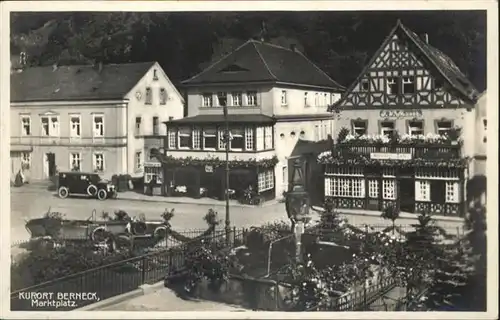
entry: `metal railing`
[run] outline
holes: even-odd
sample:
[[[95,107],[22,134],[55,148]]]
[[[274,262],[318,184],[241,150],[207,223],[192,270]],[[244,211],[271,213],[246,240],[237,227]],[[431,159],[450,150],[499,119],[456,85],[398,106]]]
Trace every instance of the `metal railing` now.
[[[333,150],[333,154],[343,156],[361,155],[368,156],[372,153],[404,153],[411,154],[413,159],[418,158],[436,159],[459,158],[461,157],[461,145],[452,145],[434,144],[426,143],[410,145],[400,144],[389,144],[379,145],[367,144],[360,142],[354,143],[346,143],[336,144]]]
[[[114,263],[94,268],[18,290],[11,293],[11,310],[32,310],[47,311],[51,310],[68,311],[97,302],[96,300],[77,299],[74,304],[56,306],[52,305],[43,305],[47,299],[29,299],[26,294],[39,294],[41,298],[43,293],[52,293],[57,296],[66,293],[81,293],[85,292],[94,293],[101,300],[132,291],[144,284],[151,284],[163,280],[171,274],[181,271],[185,266],[186,257],[191,247],[191,242],[186,242],[184,244],[159,251],[131,258]],[[242,243],[246,234],[246,229],[234,229],[231,243],[235,244]],[[206,237],[205,240],[223,240],[225,233],[221,232]]]

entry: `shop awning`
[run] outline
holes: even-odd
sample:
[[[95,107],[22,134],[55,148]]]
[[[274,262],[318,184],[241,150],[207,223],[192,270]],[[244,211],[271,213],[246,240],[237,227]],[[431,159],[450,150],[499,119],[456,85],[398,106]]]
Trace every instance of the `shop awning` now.
[[[24,145],[11,145],[10,153],[11,152],[31,152],[33,151],[33,147],[32,146]]]

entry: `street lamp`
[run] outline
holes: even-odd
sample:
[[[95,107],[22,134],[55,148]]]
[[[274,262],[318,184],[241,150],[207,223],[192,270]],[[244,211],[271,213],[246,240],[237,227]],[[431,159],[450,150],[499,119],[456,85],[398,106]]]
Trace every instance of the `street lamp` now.
[[[292,231],[295,235],[296,245],[296,258],[298,263],[302,260],[301,249],[301,238],[304,231],[304,225],[311,219],[309,215],[310,207],[310,199],[308,194],[304,187],[304,177],[301,160],[297,159],[294,163],[292,170],[292,183],[286,196],[285,203],[287,214],[292,223]]]
[[[230,136],[228,118],[228,112],[227,105],[224,105],[223,108],[225,127],[225,132],[224,136],[225,142],[225,197],[225,224],[226,244],[230,245],[230,236],[231,232],[230,225],[230,221],[229,198],[229,175],[230,171],[229,164],[229,152]]]

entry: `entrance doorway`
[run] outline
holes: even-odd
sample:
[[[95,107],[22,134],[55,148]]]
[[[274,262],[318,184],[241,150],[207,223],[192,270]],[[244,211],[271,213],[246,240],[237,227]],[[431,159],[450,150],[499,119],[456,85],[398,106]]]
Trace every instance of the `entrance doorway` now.
[[[413,179],[401,179],[399,185],[399,193],[400,209],[401,211],[413,213],[414,212],[415,198],[415,183]]]
[[[56,169],[55,154],[53,153],[47,153],[45,154],[44,165],[44,175],[49,178],[53,177],[56,173]]]

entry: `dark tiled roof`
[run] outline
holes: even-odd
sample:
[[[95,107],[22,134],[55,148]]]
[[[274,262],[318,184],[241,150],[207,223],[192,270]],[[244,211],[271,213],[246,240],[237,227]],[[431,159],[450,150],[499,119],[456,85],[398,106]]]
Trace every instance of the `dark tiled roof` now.
[[[143,62],[139,63],[113,64],[103,65],[100,73],[97,66],[85,65],[63,66],[59,66],[54,70],[53,66],[36,67],[28,68],[19,73],[15,73],[11,74],[11,102],[17,102],[24,101],[79,100],[86,99],[91,100],[114,99],[122,99],[137,83],[153,65],[155,62]]]
[[[268,81],[330,88],[339,91],[343,91],[344,87],[337,83],[308,59],[299,51],[267,43],[254,40],[249,40],[235,50],[190,79],[184,81],[183,84],[188,85],[195,85],[211,83],[258,82],[264,82]]]
[[[317,155],[323,152],[331,149],[332,142],[330,140],[312,141],[299,139],[296,144],[292,151],[290,156],[299,156],[307,154],[313,155]]]
[[[216,115],[211,114],[209,115],[200,115],[173,120],[164,123],[171,124],[190,124],[213,123],[221,123],[225,121],[224,116],[221,111],[220,115],[216,114]],[[276,120],[272,117],[267,116],[262,114],[228,114],[228,123],[274,123]]]
[[[477,97],[480,93],[478,91],[466,76],[461,71],[452,59],[436,48],[424,41],[416,34],[403,25],[401,22],[398,22],[399,26],[431,62],[450,84],[450,85],[468,100],[474,102],[476,101]]]

